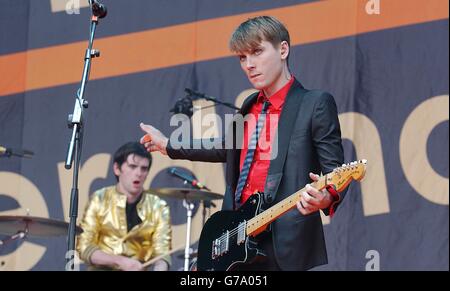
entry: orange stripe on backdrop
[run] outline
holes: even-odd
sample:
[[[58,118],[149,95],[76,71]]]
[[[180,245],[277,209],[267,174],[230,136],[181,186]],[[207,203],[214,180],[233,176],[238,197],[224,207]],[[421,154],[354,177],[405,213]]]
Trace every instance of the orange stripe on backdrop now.
[[[0,96],[10,94],[18,93],[24,91],[26,87],[26,69],[27,53],[15,53],[4,56],[0,56]]]
[[[234,28],[247,18],[259,15],[273,15],[283,21],[290,30],[293,45],[305,44],[354,35],[379,30],[432,21],[448,18],[449,0],[381,0],[380,15],[368,15],[365,8],[367,0],[330,0],[292,6],[218,18],[139,32],[98,39],[93,46],[102,52],[101,58],[93,60],[91,80],[104,78],[186,64],[198,61],[211,60],[231,55],[228,49],[228,40]],[[0,96],[18,93],[26,91],[79,82],[83,63],[82,58],[88,42],[79,42],[31,50],[24,52],[0,56]]]

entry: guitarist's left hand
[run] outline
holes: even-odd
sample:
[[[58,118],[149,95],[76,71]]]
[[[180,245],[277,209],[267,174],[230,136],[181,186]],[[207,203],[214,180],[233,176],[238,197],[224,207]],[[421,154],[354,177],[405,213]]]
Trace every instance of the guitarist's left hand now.
[[[302,191],[300,201],[296,203],[298,209],[303,215],[307,215],[322,209],[329,208],[333,201],[333,197],[325,188],[321,191],[313,187],[308,183],[305,188],[307,190],[303,192]],[[310,178],[314,181],[318,181],[320,176],[312,173],[309,173]]]

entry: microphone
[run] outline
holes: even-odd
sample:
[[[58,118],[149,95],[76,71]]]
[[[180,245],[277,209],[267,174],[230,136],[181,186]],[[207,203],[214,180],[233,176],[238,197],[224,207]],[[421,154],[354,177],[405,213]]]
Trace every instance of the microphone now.
[[[6,148],[0,145],[0,157],[3,156],[9,157],[12,156],[22,157],[26,158],[30,158],[35,154],[31,151],[22,149],[23,150],[8,148]]]
[[[200,93],[196,92],[186,87],[184,91],[188,94],[183,98],[178,99],[174,106],[169,112],[174,112],[172,113],[177,114],[181,113],[189,117],[190,118],[192,117],[194,112],[193,107],[193,100],[196,100],[200,98],[204,98],[205,94],[199,95]]]
[[[203,93],[201,93],[197,91],[193,90],[189,88],[185,88],[185,92],[190,96],[196,96],[198,98],[203,98],[208,100],[212,99],[214,100],[217,98],[210,96],[209,96]]]
[[[100,3],[96,0],[90,0],[91,4],[91,7],[93,15],[98,17],[99,18],[104,18],[107,14],[107,10],[106,6]]]
[[[193,104],[192,99],[188,96],[178,100],[174,106],[169,112],[174,112],[172,113],[177,114],[181,113],[188,116],[189,118],[192,117],[193,113]]]
[[[182,179],[186,181],[192,185],[193,186],[199,189],[206,190],[210,191],[210,189],[205,186],[189,175],[185,173],[180,171],[174,167],[169,169],[169,173]]]

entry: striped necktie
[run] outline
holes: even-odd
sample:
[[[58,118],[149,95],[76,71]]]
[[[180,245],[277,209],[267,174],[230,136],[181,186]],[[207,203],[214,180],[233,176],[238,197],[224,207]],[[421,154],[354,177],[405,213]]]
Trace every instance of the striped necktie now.
[[[254,156],[255,151],[259,137],[260,131],[262,131],[266,117],[267,110],[270,102],[266,100],[263,104],[263,106],[260,114],[258,120],[255,130],[251,138],[248,146],[248,150],[241,170],[235,194],[235,204],[238,208],[241,204],[240,202],[243,188],[247,181],[248,176],[249,172]]]

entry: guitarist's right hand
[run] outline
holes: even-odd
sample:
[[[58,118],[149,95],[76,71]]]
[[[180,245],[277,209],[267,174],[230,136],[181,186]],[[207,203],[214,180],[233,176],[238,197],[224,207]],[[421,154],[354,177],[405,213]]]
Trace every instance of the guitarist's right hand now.
[[[168,143],[168,138],[165,136],[158,130],[152,126],[151,125],[147,125],[143,123],[140,123],[140,127],[146,134],[140,138],[140,143],[144,145],[148,152],[153,152],[158,151],[165,155],[167,155],[167,151],[166,150]]]

